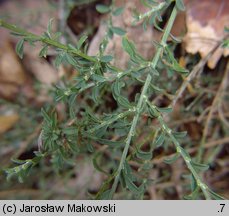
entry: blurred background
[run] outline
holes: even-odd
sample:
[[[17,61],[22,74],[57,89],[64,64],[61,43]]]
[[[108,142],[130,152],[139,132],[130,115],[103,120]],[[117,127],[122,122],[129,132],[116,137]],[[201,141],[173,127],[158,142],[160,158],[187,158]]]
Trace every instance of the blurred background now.
[[[55,69],[53,62],[56,52],[50,49],[46,58],[38,58],[41,45],[31,46],[25,43],[24,56],[22,60],[15,54],[15,48],[18,38],[11,35],[8,30],[0,28],[0,162],[0,199],[90,199],[90,193],[96,193],[107,177],[93,168],[92,155],[80,155],[75,159],[76,165],[67,169],[57,170],[52,165],[48,159],[43,161],[33,169],[24,183],[18,183],[16,179],[7,180],[3,169],[14,166],[11,158],[26,159],[34,157],[33,152],[39,150],[37,145],[42,123],[41,107],[54,103],[54,87],[64,76],[66,80],[71,80],[77,73],[74,69],[65,64]],[[229,0],[185,0],[186,12],[179,13],[172,31],[173,36],[182,38],[182,42],[173,49],[180,65],[192,71],[198,70],[197,76],[188,85],[182,96],[177,102],[173,112],[167,120],[172,128],[188,131],[188,138],[182,142],[190,154],[194,156],[198,153],[200,142],[204,142],[204,148],[203,161],[210,165],[210,169],[203,176],[206,183],[215,191],[229,198],[229,126],[228,97],[229,66],[228,59],[229,49],[221,46],[222,41],[228,39],[229,15]],[[110,0],[0,0],[0,18],[41,36],[46,29],[50,18],[54,19],[53,30],[62,32],[61,42],[65,44],[75,44],[82,35],[88,34],[88,54],[93,55],[97,52],[99,43],[103,38],[105,30],[104,24],[108,15],[101,15],[96,11],[95,6],[100,3],[110,5]],[[149,177],[157,180],[147,190],[144,199],[181,199],[188,191],[188,184],[182,174],[186,169],[182,159],[171,165],[166,165],[163,161],[166,155],[170,155],[174,152],[169,148],[165,149],[159,148],[155,152],[152,162],[154,166],[149,173]],[[126,30],[129,38],[134,41],[139,52],[145,57],[149,59],[154,55],[155,49],[152,41],[160,40],[162,33],[154,28],[148,28],[145,32],[140,24],[132,27],[132,12],[135,8],[143,12],[148,10],[137,0],[116,0],[116,5],[125,7],[124,13],[118,17],[112,18],[115,26],[119,26]],[[124,68],[128,65],[128,56],[122,51],[120,37],[115,36],[109,44],[106,52],[114,54],[115,58],[114,64]],[[175,93],[174,88],[178,89],[181,82],[172,72],[167,71],[165,76],[158,80],[159,86],[165,87],[170,94]],[[160,94],[155,100],[160,105],[169,105],[169,99]],[[137,142],[149,142],[145,138],[150,131],[146,129],[140,133]],[[170,7],[164,14],[160,27],[164,27],[171,11]],[[55,105],[59,115],[64,118],[64,104]],[[129,96],[133,97],[140,87],[136,86],[129,88]],[[119,194],[116,198],[121,199],[133,198],[125,194]],[[107,104],[108,108],[113,106],[112,102]]]

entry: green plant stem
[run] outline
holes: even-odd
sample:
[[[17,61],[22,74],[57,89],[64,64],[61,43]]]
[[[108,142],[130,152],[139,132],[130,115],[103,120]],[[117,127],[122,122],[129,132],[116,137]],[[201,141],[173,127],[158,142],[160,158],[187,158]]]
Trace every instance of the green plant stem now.
[[[129,148],[131,141],[132,137],[135,135],[135,131],[138,120],[140,114],[140,110],[142,106],[144,99],[144,97],[146,97],[147,90],[150,84],[152,77],[149,73],[148,75],[145,84],[144,84],[142,92],[137,105],[136,110],[136,114],[133,119],[130,130],[126,139],[125,145],[118,169],[116,174],[114,182],[112,186],[110,194],[110,197],[111,199],[116,190],[120,177],[121,171],[123,168]]]
[[[192,174],[195,179],[197,183],[197,184],[202,191],[206,199],[211,199],[211,195],[210,195],[208,186],[204,183],[203,182],[201,178],[191,163],[192,160],[190,156],[184,152],[180,144],[172,133],[172,130],[168,127],[163,118],[161,114],[157,111],[156,106],[152,105],[148,100],[147,103],[152,109],[153,109],[157,116],[157,118],[161,126],[161,127],[170,138],[174,144],[176,148],[176,150],[181,156],[184,160],[188,168]]]
[[[79,56],[92,62],[97,62],[97,59],[93,57],[87,55],[78,50],[74,49],[71,48],[59,42],[52,39],[46,38],[48,37],[41,36],[28,32],[25,30],[20,28],[15,25],[10,24],[0,19],[0,26],[1,26],[12,31],[13,32],[19,34],[19,36],[27,37],[35,41],[40,41],[46,44],[54,47],[59,48],[65,51],[74,55]]]
[[[0,20],[0,27],[3,27],[17,34],[22,37],[31,39],[35,41],[40,41],[48,45],[53,47],[58,48],[73,55],[74,56],[79,56],[92,62],[96,62],[98,61],[95,57],[89,56],[76,49],[74,49],[70,47],[55,40],[47,38],[48,37],[41,36],[28,32],[25,30],[14,25],[8,23],[1,19]],[[119,78],[130,75],[132,73],[133,69],[130,69],[126,71],[124,71],[121,69],[114,66],[108,65],[111,67],[116,71],[118,72],[115,76],[110,79],[107,78],[107,81],[111,81],[112,82],[118,78]],[[137,71],[140,70],[146,67],[146,65],[141,65],[133,70]],[[94,86],[96,84],[89,84],[89,86],[86,86],[85,89],[81,90],[80,92],[84,91],[84,90]]]
[[[106,121],[101,122],[99,125],[92,128],[86,131],[85,130],[85,134],[89,134],[93,133],[98,130],[105,126],[109,126],[110,125],[114,122],[125,117],[132,112],[134,112],[134,110],[130,109],[129,110],[119,114],[110,119]]]
[[[157,7],[151,7],[153,8],[146,13],[139,15],[138,19],[141,20],[145,18],[147,18],[151,16],[151,15],[157,11],[161,10],[167,3],[165,2],[161,2],[161,3],[156,6]]]
[[[177,10],[176,7],[174,7],[169,20],[167,26],[165,30],[160,44],[162,44],[160,45],[162,46],[158,47],[158,49],[153,59],[152,64],[152,66],[155,70],[156,68],[156,66],[160,57],[162,50],[163,52],[164,47],[168,46],[167,45],[166,43],[169,36],[174,22],[177,14]]]
[[[209,190],[208,186],[204,183],[203,182],[203,181],[197,172],[194,168],[191,163],[192,160],[191,157],[186,154],[182,151],[182,147],[181,147],[179,142],[177,140],[172,133],[171,129],[168,128],[161,115],[158,117],[158,121],[159,121],[161,126],[169,137],[170,137],[174,144],[178,153],[181,155],[185,162],[188,168],[192,174],[196,181],[198,186],[200,187],[204,195],[207,200],[211,199],[211,195],[209,194]]]
[[[28,32],[25,30],[14,25],[8,23],[3,20],[0,19],[0,26],[10,30],[15,33],[22,37],[27,38],[29,38],[35,41],[40,41],[48,45],[53,47],[58,48],[73,55],[74,56],[79,56],[92,62],[97,62],[97,60],[95,57],[89,56],[85,54],[78,50],[72,48],[66,45],[52,39],[46,38],[48,37],[41,36]],[[114,66],[108,65],[111,67],[116,71],[118,72],[115,76],[111,78],[107,78],[108,83],[109,82],[112,82],[119,78],[130,75],[132,73],[133,69],[131,69],[124,71],[121,69]],[[80,90],[80,92],[84,92],[83,91],[96,85],[96,84],[91,83],[87,85],[87,86]],[[144,64],[136,68],[134,68],[135,71],[138,71],[147,66],[148,65]],[[159,58],[160,54],[156,57]],[[162,50],[159,47],[160,51]]]
[[[148,74],[139,99],[137,105],[136,109],[136,113],[132,121],[131,127],[126,140],[125,145],[120,161],[119,166],[115,174],[116,174],[110,193],[109,198],[112,198],[117,188],[120,178],[121,172],[124,166],[124,165],[127,155],[132,138],[135,134],[136,126],[140,115],[140,111],[145,101],[144,99],[147,99],[147,91],[149,86],[152,79],[152,78],[151,74]],[[154,69],[156,69],[157,64],[159,60],[161,52],[163,51],[163,47],[167,46],[166,45],[166,42],[168,38],[175,19],[177,14],[177,10],[176,7],[174,7],[167,25],[163,36],[161,42],[161,46],[158,48],[154,57],[151,64]]]

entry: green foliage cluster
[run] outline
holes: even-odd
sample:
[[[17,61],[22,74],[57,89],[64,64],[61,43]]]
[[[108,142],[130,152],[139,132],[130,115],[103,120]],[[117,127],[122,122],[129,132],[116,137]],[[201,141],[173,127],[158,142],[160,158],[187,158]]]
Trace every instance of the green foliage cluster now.
[[[50,21],[46,32],[40,36],[33,34],[1,20],[0,25],[11,30],[13,34],[22,38],[16,46],[16,51],[21,59],[23,55],[23,46],[26,41],[32,45],[36,42],[41,42],[43,46],[40,52],[39,57],[46,57],[50,47],[55,48],[57,53],[54,64],[57,68],[62,64],[69,64],[78,71],[78,75],[70,82],[65,80],[55,87],[55,104],[42,109],[43,125],[39,140],[39,150],[33,159],[23,161],[15,160],[20,165],[6,170],[8,178],[16,175],[21,182],[28,176],[30,169],[39,163],[44,157],[51,157],[51,162],[59,169],[63,168],[66,164],[74,166],[74,158],[82,154],[90,153],[95,156],[93,160],[95,168],[107,175],[107,179],[103,184],[95,198],[100,199],[112,199],[120,186],[119,190],[126,189],[132,192],[136,198],[143,198],[147,187],[151,184],[152,180],[148,178],[147,173],[152,168],[150,161],[153,157],[154,150],[161,146],[173,143],[174,148],[176,152],[174,156],[166,159],[165,163],[171,164],[181,156],[190,172],[189,176],[192,193],[185,198],[190,199],[198,198],[201,190],[206,199],[223,199],[219,195],[215,194],[202,180],[200,173],[208,169],[208,165],[195,162],[180,144],[179,140],[183,138],[188,133],[173,131],[167,124],[164,119],[165,114],[172,111],[172,107],[158,107],[150,101],[151,96],[164,91],[155,81],[164,69],[176,72],[181,76],[186,76],[188,71],[180,66],[174,56],[171,44],[167,44],[168,37],[172,38],[176,44],[178,40],[170,34],[178,10],[184,10],[183,0],[168,0],[158,3],[152,0],[142,0],[141,2],[150,10],[143,15],[135,11],[134,16],[136,22],[143,20],[143,28],[146,29],[148,25],[152,25],[164,32],[160,42],[155,42],[156,52],[152,60],[148,60],[139,54],[134,44],[126,35],[126,31],[118,26],[113,26],[111,18],[107,22],[107,33],[101,42],[97,55],[93,56],[87,56],[87,36],[82,36],[76,45],[69,44],[65,45],[58,42],[62,33],[52,33],[52,20]],[[130,61],[129,67],[124,70],[112,65],[113,56],[104,54],[108,42],[113,39],[114,33],[122,38],[122,48],[129,55]],[[159,123],[159,127],[154,133],[154,137],[148,149],[144,149],[140,143],[135,143],[137,135],[137,127],[143,116],[147,116],[147,127],[155,120]],[[117,8],[113,5],[97,5],[96,10],[101,13],[110,13],[114,16],[118,16],[123,13],[124,7]],[[105,160],[102,152],[96,151],[94,143],[106,146],[109,150],[109,160],[113,162],[107,171],[102,164]],[[165,29],[160,29],[157,22],[162,20],[162,14],[171,4],[173,9]],[[117,108],[113,110],[97,109],[106,106],[103,97],[110,93],[117,104]],[[141,85],[141,91],[135,95],[134,101],[130,101],[126,95],[127,89],[134,83]],[[55,107],[59,103],[64,103],[67,107],[65,120],[59,121]],[[136,171],[128,162],[133,159],[143,167]],[[77,98],[81,95],[84,99],[79,102]],[[90,106],[86,101],[90,101]]]

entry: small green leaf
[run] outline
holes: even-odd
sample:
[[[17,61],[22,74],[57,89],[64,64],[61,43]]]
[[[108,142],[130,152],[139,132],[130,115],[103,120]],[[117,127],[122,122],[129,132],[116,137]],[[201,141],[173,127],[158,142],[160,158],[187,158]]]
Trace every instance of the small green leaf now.
[[[90,119],[91,120],[95,122],[95,123],[99,123],[100,121],[99,117],[98,119],[97,116],[95,114],[90,111],[89,107],[86,107],[86,113],[87,115]]]
[[[123,48],[131,57],[134,56],[136,48],[135,47],[133,43],[133,42],[130,41],[126,38],[128,37],[123,37],[122,42],[122,46]]]
[[[75,58],[70,55],[66,53],[65,55],[66,59],[67,62],[73,66],[77,68],[78,68],[78,64],[76,60],[74,59]]]
[[[51,20],[50,18],[47,29],[47,33],[49,37],[50,38],[51,38],[52,30],[52,24],[54,19],[52,18]]]
[[[130,109],[132,108],[132,106],[128,100],[128,99],[120,95],[117,97],[117,102],[122,106],[125,108]]]
[[[197,197],[199,193],[199,189],[197,186],[196,188],[191,194],[187,195],[184,196],[184,199],[187,200],[196,200],[196,196]]]
[[[69,127],[67,127],[62,129],[62,132],[67,135],[77,135],[78,133],[77,127],[73,126]]]
[[[160,147],[162,145],[165,140],[165,134],[163,133],[161,133],[158,137],[155,144],[156,147]]]
[[[56,57],[54,61],[54,66],[57,68],[60,66],[64,59],[64,55],[65,56],[63,53],[59,53]]]
[[[101,168],[101,164],[100,166],[99,163],[97,161],[101,159],[102,153],[101,152],[97,152],[94,156],[92,162],[93,160],[93,164],[94,168],[100,172],[104,173],[104,174],[108,175],[110,173],[108,173]]]
[[[24,183],[24,175],[23,177],[21,173],[18,173],[18,179],[19,183]]]
[[[176,6],[178,10],[183,11],[185,10],[185,6],[184,5],[183,0],[176,0]]]
[[[62,34],[61,32],[56,32],[53,36],[53,40],[59,41],[60,38]]]
[[[147,160],[151,160],[153,155],[151,151],[147,152],[141,151],[139,148],[136,153],[136,155],[138,158],[146,161]]]
[[[187,131],[182,131],[184,132],[174,132],[172,133],[175,138],[178,139],[186,137],[187,133]]]
[[[123,171],[122,173],[125,181],[126,186],[129,190],[135,194],[138,194],[143,192],[144,188],[144,187],[141,186],[137,187],[134,183],[131,176]]]
[[[125,83],[120,81],[119,79],[116,79],[114,83],[112,85],[112,93],[114,98],[116,99],[118,95],[119,96],[121,93],[121,88],[125,86]]]
[[[27,161],[14,158],[11,158],[11,161],[17,164],[20,164],[21,165],[25,163]]]
[[[80,151],[80,150],[75,139],[75,135],[72,141],[72,137],[70,140],[68,136],[67,139],[67,140],[70,148],[72,152],[79,153]]]
[[[37,161],[38,160],[39,160],[44,157],[45,157],[45,153],[43,153],[39,151],[34,151],[34,153],[36,156],[37,157],[33,159],[36,163]]]
[[[158,88],[160,87],[153,85],[155,84],[151,84],[150,88],[151,86],[153,90],[160,92],[164,92],[165,90],[161,88]]]
[[[71,50],[77,51],[76,47],[71,44],[67,44],[68,49]]]
[[[42,108],[41,111],[43,117],[46,122],[51,124],[52,119],[51,121],[51,119],[45,110]]]
[[[124,143],[124,141],[115,141],[103,139],[96,139],[96,141],[104,145],[108,145],[110,147],[115,147],[116,148],[122,146]]]
[[[179,152],[178,154],[177,152],[174,156],[164,159],[164,162],[167,164],[171,164],[177,160],[180,156]]]
[[[162,17],[160,13],[156,13],[156,17],[159,22],[163,22],[163,21]]]
[[[86,146],[88,151],[91,153],[93,153],[95,150],[93,146],[90,142],[87,142]]]
[[[91,77],[93,80],[99,83],[104,82],[108,81],[107,80],[106,78],[102,76],[97,74],[93,74]]]
[[[222,46],[224,48],[229,48],[229,39],[227,39],[223,41]]]
[[[149,19],[149,23],[150,27],[151,25],[155,25],[156,21],[156,15],[154,13]]]
[[[209,169],[209,165],[205,164],[195,163],[197,162],[191,161],[191,163],[195,169],[197,169],[199,171],[205,171]]]
[[[127,177],[132,181],[136,181],[136,177],[132,174],[132,170],[130,165],[129,165],[127,161],[126,160],[124,164],[123,175],[129,176]]]
[[[174,35],[170,33],[170,37],[172,38],[175,43],[181,43],[183,41],[179,38],[174,36]]]
[[[48,50],[48,46],[46,45],[44,46],[43,47],[40,51],[39,53],[39,57],[45,57],[46,58]]]
[[[88,36],[87,35],[83,35],[79,40],[77,43],[77,49],[80,49],[82,46],[84,42],[85,44],[86,39],[87,41]]]
[[[148,23],[148,18],[145,18],[142,25],[143,25],[143,30],[146,31],[147,31]]]
[[[157,118],[159,116],[159,112],[155,109],[154,109],[150,106],[151,105],[147,103],[149,115],[153,118]]]
[[[96,4],[96,9],[98,12],[103,14],[106,13],[110,12],[110,7],[102,4],[98,4],[97,6]]]
[[[174,57],[173,53],[172,53],[168,47],[165,47],[166,52],[167,56],[169,59],[169,60],[171,63],[170,67],[174,70],[185,75],[187,75],[189,71],[186,69],[180,66],[180,65]]]
[[[172,112],[173,109],[170,107],[166,107],[162,108],[158,107],[156,108],[159,112],[164,113],[168,113]]]
[[[97,84],[93,89],[91,96],[91,97],[93,100],[95,104],[97,104],[101,103],[101,100],[99,96],[100,96],[100,91],[101,89]],[[93,81],[94,79],[93,78],[93,74],[92,77]],[[95,81],[98,82],[99,84],[99,81]]]
[[[172,69],[178,72],[183,73],[185,74],[183,75],[187,75],[188,74],[188,70],[187,70],[182,67],[177,63],[178,64],[174,63],[171,67]]]
[[[107,56],[102,56],[100,59],[100,61],[105,63],[109,62],[113,60],[113,56],[109,55],[105,55]]]
[[[95,131],[95,136],[98,136],[96,137],[101,138],[103,136],[105,136],[103,135],[107,132],[108,126],[109,125],[105,125],[105,126],[100,128],[100,129]]]
[[[112,30],[109,28],[107,33],[110,40],[111,39],[112,39],[114,34]]]
[[[114,33],[118,35],[122,36],[126,34],[126,31],[119,27],[111,27],[111,29],[113,32]]]
[[[18,56],[22,59],[23,57],[24,44],[25,40],[24,39],[20,39],[22,40],[19,40],[16,46],[16,52]]]

